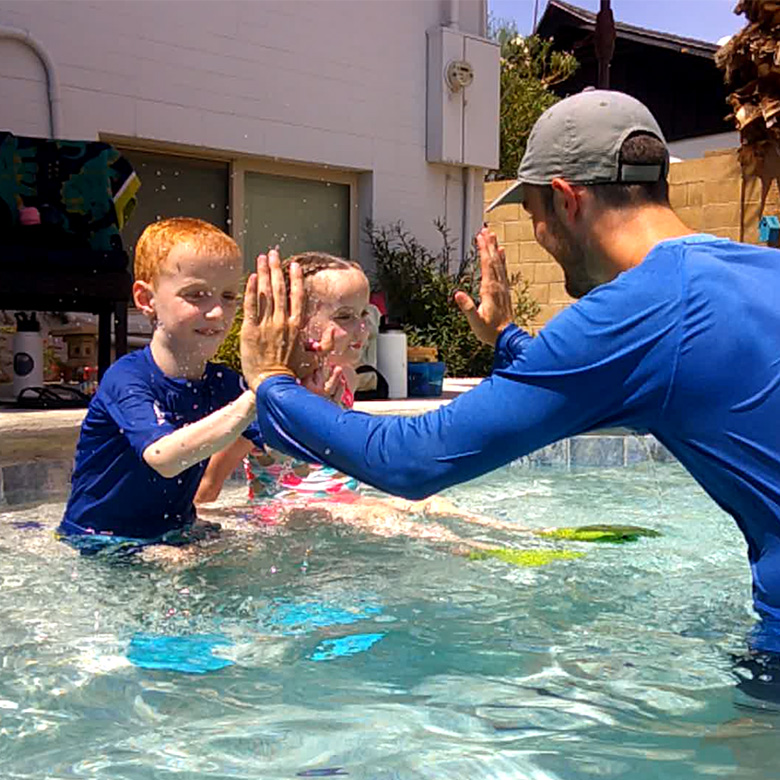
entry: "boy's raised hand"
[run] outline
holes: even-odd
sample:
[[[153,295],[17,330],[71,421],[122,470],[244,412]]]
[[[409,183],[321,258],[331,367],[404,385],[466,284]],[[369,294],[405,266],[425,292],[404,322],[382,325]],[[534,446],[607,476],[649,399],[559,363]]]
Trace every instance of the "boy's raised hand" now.
[[[480,304],[478,308],[468,293],[458,291],[455,295],[455,301],[466,317],[472,330],[478,339],[489,345],[495,345],[499,335],[512,321],[513,310],[504,250],[500,247],[496,235],[484,227],[477,235],[476,239],[479,250],[481,266]]]
[[[263,380],[274,375],[295,375],[289,364],[294,345],[300,329],[304,298],[302,275],[300,268],[295,262],[290,265],[290,292],[288,305],[287,289],[277,248],[272,249],[267,256],[262,254],[257,258],[257,271],[248,278],[243,305],[244,317],[240,335],[240,350],[243,374],[253,392]]]

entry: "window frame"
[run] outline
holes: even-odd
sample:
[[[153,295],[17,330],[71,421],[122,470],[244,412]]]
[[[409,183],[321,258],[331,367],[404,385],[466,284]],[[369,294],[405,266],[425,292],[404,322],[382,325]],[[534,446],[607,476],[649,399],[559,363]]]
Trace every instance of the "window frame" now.
[[[315,181],[326,181],[349,186],[349,223],[348,227],[350,259],[357,260],[360,246],[358,183],[359,171],[311,163],[304,163],[241,153],[122,135],[100,133],[99,140],[128,150],[228,163],[228,200],[230,220],[229,225],[231,236],[245,255],[244,231],[242,231],[245,200],[245,173],[258,173]]]

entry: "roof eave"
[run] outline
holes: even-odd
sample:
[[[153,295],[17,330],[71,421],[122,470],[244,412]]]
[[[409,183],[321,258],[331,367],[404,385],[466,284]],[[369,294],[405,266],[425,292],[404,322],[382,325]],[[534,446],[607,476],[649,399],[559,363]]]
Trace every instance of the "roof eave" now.
[[[634,26],[619,22],[615,22],[616,37],[635,42],[706,58],[713,58],[719,47],[715,44],[704,41],[676,36],[662,32]],[[595,29],[596,14],[584,9],[569,4],[561,0],[549,0],[541,19],[537,25],[537,30],[542,27],[544,21],[551,9],[556,9],[572,17],[583,24],[583,29]]]

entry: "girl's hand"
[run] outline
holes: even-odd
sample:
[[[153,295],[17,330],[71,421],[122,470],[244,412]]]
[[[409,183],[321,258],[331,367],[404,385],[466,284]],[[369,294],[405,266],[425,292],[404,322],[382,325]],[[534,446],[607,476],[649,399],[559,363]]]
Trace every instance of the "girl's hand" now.
[[[343,370],[340,366],[331,367],[323,365],[301,382],[302,385],[311,391],[337,404],[341,403],[342,397],[346,388],[346,383]]]

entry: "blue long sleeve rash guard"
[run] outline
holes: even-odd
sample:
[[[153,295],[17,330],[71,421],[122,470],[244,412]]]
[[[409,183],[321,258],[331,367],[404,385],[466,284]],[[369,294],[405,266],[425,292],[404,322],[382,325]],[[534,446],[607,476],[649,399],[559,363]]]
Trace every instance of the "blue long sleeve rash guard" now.
[[[385,491],[416,499],[485,473],[561,438],[614,425],[654,434],[672,452],[717,503],[736,520],[747,541],[753,580],[754,603],[759,613],[780,626],[780,260],[777,250],[740,244],[702,234],[660,242],[639,265],[594,290],[550,321],[535,339],[512,325],[498,339],[494,372],[489,378],[445,407],[418,417],[379,417],[340,410],[282,376],[263,382],[257,393],[259,423],[265,442],[306,458],[323,461]]]

